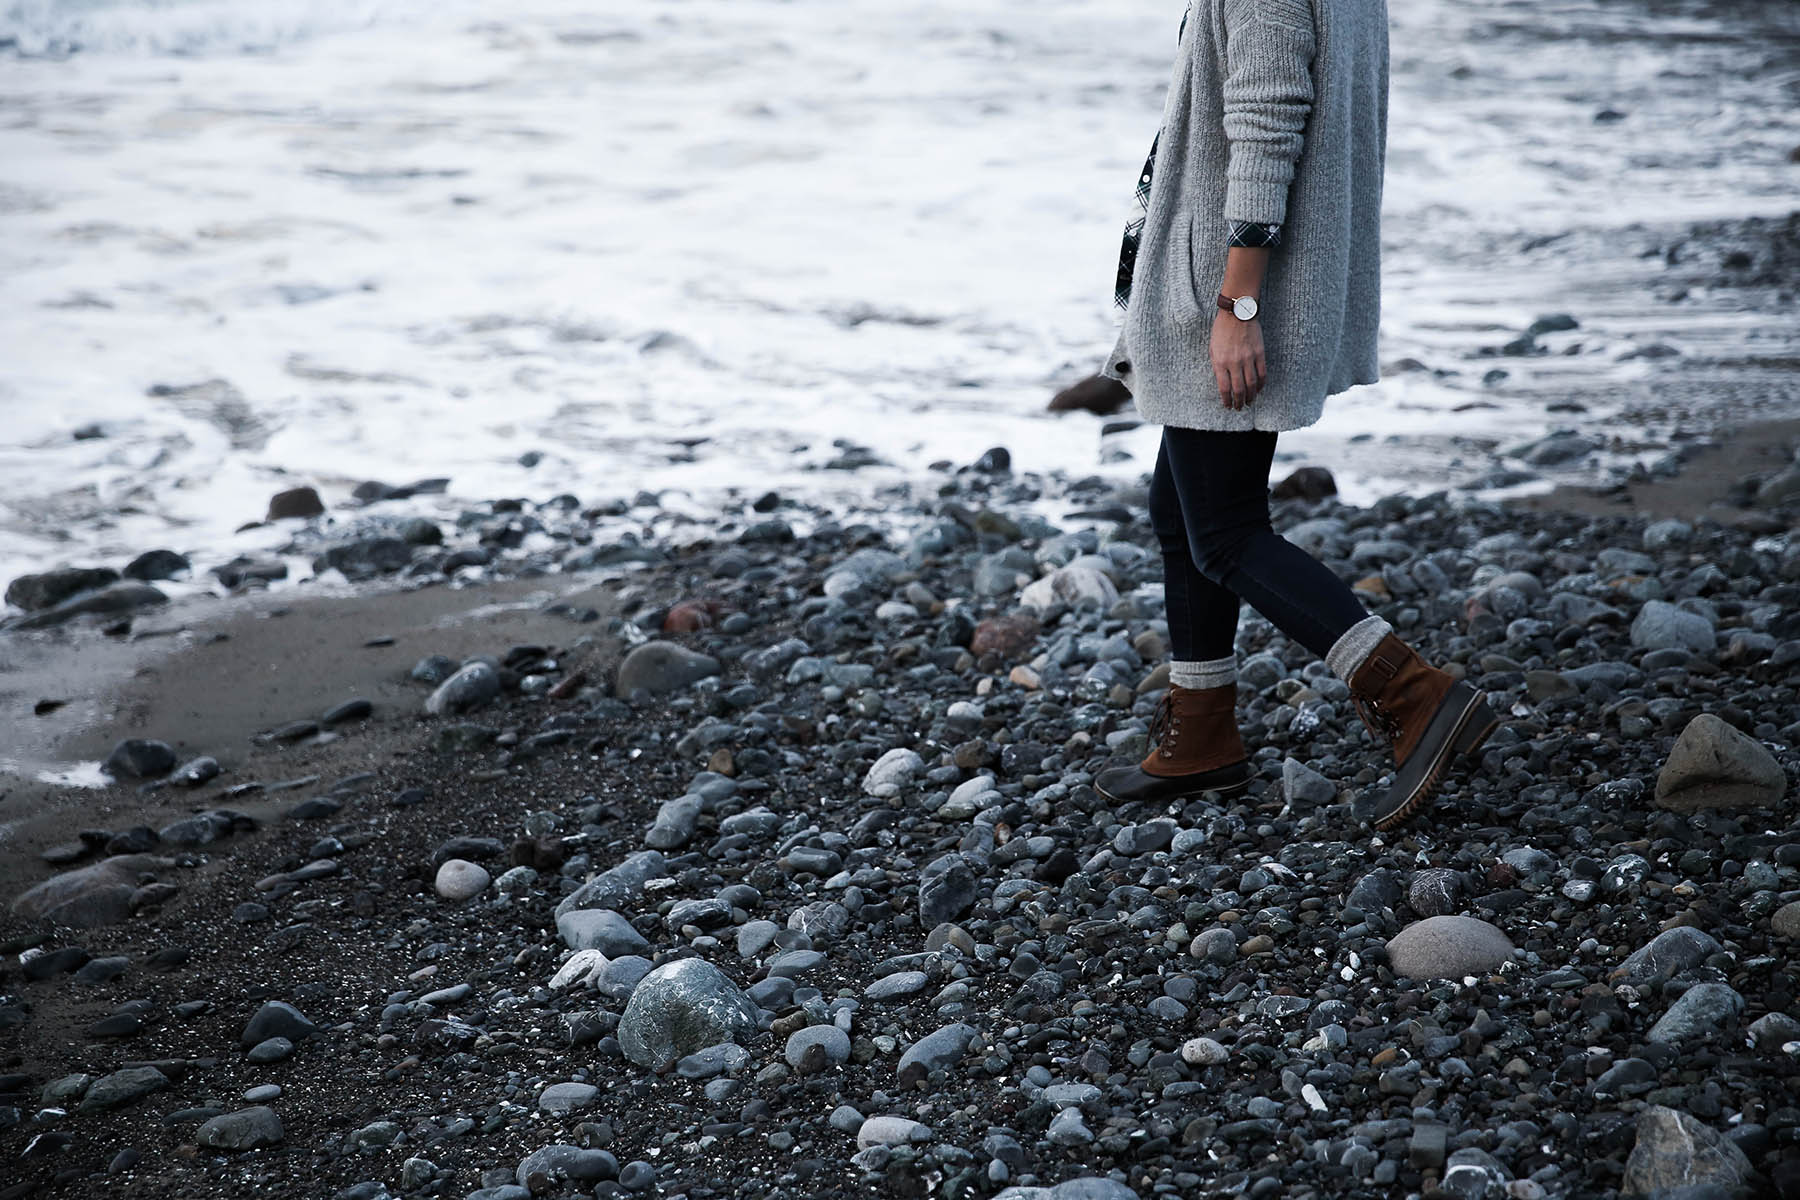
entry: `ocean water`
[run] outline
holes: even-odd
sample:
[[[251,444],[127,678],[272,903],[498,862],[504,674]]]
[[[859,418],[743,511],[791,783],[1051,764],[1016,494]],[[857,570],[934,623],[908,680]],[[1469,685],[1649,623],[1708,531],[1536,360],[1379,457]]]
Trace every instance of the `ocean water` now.
[[[1135,475],[1149,468],[1157,432],[1042,411],[1051,392],[1095,370],[1117,327],[1110,287],[1127,196],[1162,106],[1182,6],[1175,0],[527,0],[500,8],[457,0],[0,0],[0,579],[61,562],[113,562],[164,545],[215,563],[272,535],[240,531],[278,490],[306,482],[339,501],[361,480],[449,476],[450,493],[416,505],[571,492],[590,502],[657,489],[702,512],[772,487],[831,497],[1009,446],[1017,469]],[[1382,383],[1333,397],[1321,424],[1283,438],[1283,462],[1329,465],[1349,499],[1481,481],[1516,443],[1568,426],[1607,441],[1598,459],[1560,468],[1575,476],[1647,461],[1712,420],[1794,409],[1793,371],[1756,374],[1740,364],[1792,359],[1796,338],[1755,289],[1668,284],[1692,223],[1784,215],[1795,206],[1797,6],[1570,0],[1390,0],[1393,58],[1385,213]],[[1494,351],[1544,312],[1570,312],[1580,327],[1541,338],[1548,355],[1495,358]],[[859,446],[881,461],[852,473],[826,467]]]
[[[249,3],[235,0],[5,0],[0,5],[0,40],[11,39],[14,50],[25,56],[59,58],[74,54],[199,55],[268,52],[321,35],[368,29],[378,25],[415,24],[451,7],[457,0],[260,0]]]

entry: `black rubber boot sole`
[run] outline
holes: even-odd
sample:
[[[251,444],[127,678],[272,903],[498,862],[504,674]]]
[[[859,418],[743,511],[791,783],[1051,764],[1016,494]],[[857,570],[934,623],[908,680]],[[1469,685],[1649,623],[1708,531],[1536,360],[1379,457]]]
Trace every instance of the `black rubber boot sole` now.
[[[1095,779],[1095,789],[1115,803],[1165,800],[1199,795],[1208,791],[1228,795],[1244,791],[1253,780],[1248,760],[1206,771],[1174,776],[1157,776],[1144,771],[1136,764],[1105,769]]]
[[[1391,787],[1365,818],[1378,830],[1386,831],[1409,819],[1427,806],[1436,787],[1456,758],[1475,760],[1482,746],[1502,722],[1480,691],[1460,679],[1452,684],[1410,758],[1399,770]]]

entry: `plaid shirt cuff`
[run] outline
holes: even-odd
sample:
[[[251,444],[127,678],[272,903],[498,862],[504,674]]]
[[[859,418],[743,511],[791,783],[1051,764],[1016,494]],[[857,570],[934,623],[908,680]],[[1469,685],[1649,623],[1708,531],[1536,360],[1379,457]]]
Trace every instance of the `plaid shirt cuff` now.
[[[1281,235],[1281,225],[1277,223],[1265,223],[1235,220],[1230,223],[1228,245],[1255,248],[1272,248],[1280,245]]]

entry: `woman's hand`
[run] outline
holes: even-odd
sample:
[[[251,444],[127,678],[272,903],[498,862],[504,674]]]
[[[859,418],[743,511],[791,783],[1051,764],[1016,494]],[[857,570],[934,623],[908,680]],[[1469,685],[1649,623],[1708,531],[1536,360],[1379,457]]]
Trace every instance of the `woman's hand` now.
[[[1266,366],[1260,318],[1244,321],[1221,308],[1215,315],[1210,344],[1211,361],[1224,407],[1236,411],[1246,408],[1266,383]]]

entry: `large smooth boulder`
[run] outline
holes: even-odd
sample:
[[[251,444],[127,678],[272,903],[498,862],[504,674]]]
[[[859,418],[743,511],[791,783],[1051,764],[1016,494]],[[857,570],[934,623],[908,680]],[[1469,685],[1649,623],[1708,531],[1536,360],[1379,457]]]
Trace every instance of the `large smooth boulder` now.
[[[865,1118],[857,1128],[856,1143],[861,1150],[875,1146],[902,1145],[927,1142],[933,1135],[931,1128],[909,1118],[892,1115],[879,1115]]]
[[[81,592],[51,607],[33,612],[8,623],[7,628],[24,630],[53,627],[77,617],[88,615],[119,616],[144,608],[159,606],[167,603],[167,595],[149,584],[120,582],[95,591]]]
[[[103,1112],[126,1105],[144,1096],[169,1086],[169,1079],[153,1066],[144,1065],[124,1068],[95,1080],[82,1097],[79,1109],[82,1113]]]
[[[1138,1193],[1126,1184],[1105,1176],[1087,1176],[1067,1180],[1048,1188],[1013,1186],[998,1193],[993,1200],[1140,1200]]]
[[[440,865],[434,878],[434,888],[440,897],[455,902],[467,900],[483,893],[491,881],[490,873],[480,865],[460,858],[450,858]]]
[[[1706,617],[1661,600],[1648,600],[1641,608],[1630,629],[1630,640],[1634,647],[1645,650],[1684,649],[1700,653],[1711,653],[1716,647],[1717,635],[1713,625]]]
[[[1702,713],[1693,718],[1678,737],[1656,781],[1655,801],[1658,806],[1685,813],[1710,808],[1772,807],[1782,799],[1787,785],[1784,771],[1765,746],[1711,713]]]
[[[84,867],[55,875],[22,893],[13,903],[13,910],[22,916],[78,928],[89,928],[125,921],[131,914],[131,899],[141,885],[140,876],[174,866],[171,859],[142,854],[115,856]]]
[[[824,1064],[840,1064],[848,1060],[851,1052],[851,1042],[848,1034],[833,1025],[813,1025],[796,1031],[790,1035],[784,1048],[784,1056],[789,1066],[799,1069],[805,1066],[810,1055],[817,1055]]]
[[[1397,976],[1419,979],[1452,979],[1484,975],[1510,960],[1514,947],[1503,932],[1487,922],[1464,916],[1434,916],[1407,926],[1386,945],[1390,967]]]
[[[484,662],[473,662],[459,669],[441,684],[425,702],[424,709],[430,715],[451,715],[464,713],[480,708],[499,696],[501,692],[501,680],[495,668]]]
[[[1328,805],[1336,801],[1338,786],[1330,779],[1294,757],[1290,756],[1283,761],[1282,778],[1283,797],[1290,803],[1312,806]]]
[[[862,782],[863,792],[878,798],[888,798],[898,795],[914,776],[924,769],[923,759],[916,751],[905,747],[896,747],[884,752],[868,770]]]
[[[1111,579],[1099,570],[1087,565],[1070,564],[1054,571],[1049,575],[1032,582],[1021,591],[1019,601],[1020,607],[1044,611],[1058,603],[1073,608],[1097,608],[1104,611],[1111,608],[1118,600],[1117,588]]]
[[[278,1144],[284,1137],[283,1127],[276,1113],[266,1106],[255,1106],[238,1111],[214,1117],[200,1125],[195,1139],[202,1148],[229,1151],[243,1151]]]
[[[645,844],[657,850],[671,850],[685,845],[693,836],[704,805],[704,797],[694,793],[689,793],[664,802],[659,809],[654,821],[645,836]]]
[[[1715,1186],[1733,1195],[1750,1181],[1754,1168],[1738,1146],[1690,1115],[1663,1106],[1650,1106],[1639,1115],[1636,1127],[1636,1141],[1626,1164],[1620,1192],[1627,1197],[1649,1195],[1664,1189]]]
[[[1727,984],[1714,982],[1696,984],[1684,992],[1646,1034],[1646,1042],[1671,1044],[1693,1041],[1709,1040],[1724,1031],[1725,1027],[1745,1010],[1744,998]]]
[[[894,552],[872,547],[865,547],[854,552],[829,570],[821,585],[825,595],[835,597],[877,591],[884,588],[895,577],[907,569],[907,561]]]
[[[558,1116],[565,1115],[590,1106],[599,1095],[599,1088],[593,1085],[579,1082],[564,1082],[551,1085],[543,1089],[538,1098],[539,1111]]]
[[[616,1157],[609,1151],[597,1148],[588,1149],[568,1144],[553,1144],[536,1149],[519,1163],[516,1172],[517,1183],[535,1195],[553,1192],[569,1180],[583,1185],[615,1178],[619,1169]]]
[[[654,849],[634,853],[618,864],[590,880],[559,902],[556,911],[557,916],[580,909],[625,907],[642,898],[644,887],[649,880],[664,877],[667,873],[663,855]]]
[[[5,598],[7,603],[31,613],[52,608],[81,593],[104,587],[119,580],[119,573],[111,568],[65,567],[42,573],[17,577],[6,587]]]
[[[405,569],[411,563],[413,548],[403,539],[391,537],[377,537],[359,540],[329,548],[314,560],[313,565],[316,574],[335,568],[350,581],[364,581]]]
[[[166,743],[158,740],[131,738],[118,742],[101,765],[104,771],[119,779],[150,779],[166,775],[176,766],[178,759],[175,750]]]
[[[1626,958],[1608,977],[1612,982],[1643,986],[1660,979],[1679,974],[1700,964],[1710,955],[1721,952],[1722,947],[1711,935],[1690,926],[1677,926],[1664,931]]]
[[[147,583],[174,578],[191,569],[191,564],[187,557],[174,551],[166,549],[153,549],[137,556],[122,571],[126,577]]]
[[[966,1023],[958,1022],[940,1028],[920,1039],[904,1052],[896,1068],[900,1082],[904,1087],[924,1078],[933,1070],[951,1068],[959,1062],[978,1035],[978,1030]]]
[[[638,689],[657,695],[680,690],[700,680],[720,673],[721,665],[716,658],[667,641],[651,641],[637,647],[627,654],[617,670],[616,689],[619,696],[628,697]]]
[[[609,959],[635,954],[648,954],[651,948],[645,938],[618,912],[608,909],[575,909],[556,917],[556,923],[559,935],[567,946],[574,950],[596,950]]]
[[[759,1008],[720,970],[699,958],[683,958],[654,969],[635,986],[617,1029],[621,1048],[631,1061],[647,1068],[660,1069],[686,1055],[722,1043],[739,1041],[757,1031]]]
[[[310,1037],[318,1032],[318,1027],[293,1005],[283,1001],[268,1001],[263,1004],[247,1023],[240,1036],[240,1048],[248,1048],[274,1037],[281,1037],[296,1042]]]

